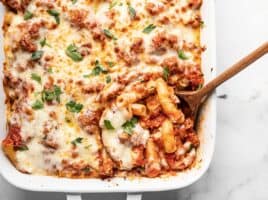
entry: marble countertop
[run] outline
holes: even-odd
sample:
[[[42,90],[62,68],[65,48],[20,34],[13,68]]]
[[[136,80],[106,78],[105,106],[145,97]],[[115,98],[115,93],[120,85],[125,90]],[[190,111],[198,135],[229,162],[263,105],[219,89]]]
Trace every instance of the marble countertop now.
[[[153,193],[147,193],[143,196],[143,200],[159,200],[163,199],[168,200],[210,200],[263,199],[268,199],[268,92],[268,55],[255,63],[250,68],[219,88],[217,92],[218,96],[217,103],[218,114],[217,115],[217,133],[215,153],[210,167],[206,174],[196,183],[184,189],[176,191]],[[218,72],[220,72],[240,58],[245,55],[263,42],[268,41],[268,0],[216,0],[217,42],[217,62]],[[60,200],[65,200],[64,194],[28,192],[17,189],[7,183],[0,177],[0,199],[11,200],[32,200],[36,199],[41,200],[53,199]],[[92,195],[83,195],[83,199],[88,200],[110,200],[115,199],[122,200],[126,198],[124,194],[106,194],[102,195],[96,194]]]

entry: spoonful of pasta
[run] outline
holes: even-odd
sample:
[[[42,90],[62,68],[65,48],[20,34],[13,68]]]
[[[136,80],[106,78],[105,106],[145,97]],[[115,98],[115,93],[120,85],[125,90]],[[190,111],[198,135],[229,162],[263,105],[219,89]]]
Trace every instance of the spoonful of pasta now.
[[[247,56],[243,58],[232,66],[222,73],[199,90],[195,91],[176,91],[176,95],[188,105],[190,109],[191,115],[196,119],[197,114],[200,107],[214,90],[223,83],[231,78],[240,72],[254,62],[267,53],[268,53],[268,42],[266,42]]]

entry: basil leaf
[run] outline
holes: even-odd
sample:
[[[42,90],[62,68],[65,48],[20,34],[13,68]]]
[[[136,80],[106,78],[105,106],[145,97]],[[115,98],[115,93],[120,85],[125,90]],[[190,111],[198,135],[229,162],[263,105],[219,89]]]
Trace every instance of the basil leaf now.
[[[34,80],[40,84],[41,84],[41,77],[35,73],[32,73],[31,75],[31,79]]]
[[[33,13],[29,12],[31,11],[26,10],[24,16],[24,20],[28,20],[32,18],[33,18]]]
[[[74,101],[69,101],[66,105],[67,110],[74,113],[78,113],[82,110],[83,106],[82,104],[77,103]]]
[[[157,27],[153,24],[148,25],[145,29],[144,27],[143,33],[144,33],[148,34],[156,28]]]
[[[44,53],[43,51],[39,50],[34,52],[33,51],[31,58],[31,60],[36,61],[42,58],[42,57]]]
[[[125,132],[128,132],[126,133],[131,134],[133,132],[133,128],[135,128],[136,124],[138,121],[139,120],[135,117],[134,117],[130,120],[125,122],[122,126]]]
[[[77,3],[78,0],[70,0],[72,1],[72,5],[73,4]]]
[[[114,128],[111,122],[112,121],[107,120],[104,120],[104,124],[106,128],[106,129],[110,130],[114,130]]]
[[[166,67],[164,68],[163,69],[163,78],[167,81],[169,76],[169,72],[170,73],[168,68]]]
[[[53,10],[49,10],[47,11],[49,15],[53,16],[54,17],[57,24],[60,24],[60,13],[58,11],[51,9]]]
[[[83,56],[78,52],[78,47],[74,44],[72,44],[68,46],[65,52],[67,56],[71,58],[73,61],[78,62],[83,60]]]
[[[128,11],[131,18],[132,19],[134,19],[136,16],[136,12],[134,8],[130,5],[128,5]]]
[[[185,54],[183,50],[179,50],[178,53],[178,57],[183,60],[187,60],[188,58]]]
[[[105,35],[109,38],[114,39],[112,40],[117,40],[117,39],[108,29],[104,29],[103,31]]]
[[[43,102],[39,100],[36,100],[32,106],[33,109],[36,110],[42,109],[44,106]]]
[[[77,144],[81,144],[83,139],[84,138],[79,137],[77,138],[71,142],[75,147]]]

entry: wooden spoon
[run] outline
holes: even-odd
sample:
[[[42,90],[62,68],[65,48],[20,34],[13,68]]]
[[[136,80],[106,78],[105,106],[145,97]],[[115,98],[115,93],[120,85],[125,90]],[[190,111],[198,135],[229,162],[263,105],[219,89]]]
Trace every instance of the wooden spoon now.
[[[239,61],[221,74],[207,84],[201,89],[196,91],[176,91],[176,95],[185,102],[187,103],[192,113],[192,116],[196,119],[197,114],[200,107],[212,92],[220,85],[227,80],[231,78],[247,67],[254,62],[267,53],[268,53],[268,42],[266,42],[258,48],[248,55]]]

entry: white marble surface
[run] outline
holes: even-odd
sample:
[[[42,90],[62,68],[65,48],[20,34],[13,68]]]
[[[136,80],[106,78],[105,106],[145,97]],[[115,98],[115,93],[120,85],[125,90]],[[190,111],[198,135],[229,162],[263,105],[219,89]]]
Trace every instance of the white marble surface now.
[[[178,191],[174,191],[155,193],[148,193],[144,195],[143,200],[158,200],[162,199],[169,200],[173,200],[177,199],[184,200],[232,200],[241,199],[245,200],[254,199],[268,199],[268,87],[268,55],[254,64],[247,70],[218,89],[218,95],[226,94],[228,99],[222,99],[218,98],[217,132],[216,149],[212,163],[207,173],[197,182],[191,186]],[[263,42],[268,40],[268,0],[216,0],[217,42],[217,62],[218,72],[220,72]],[[64,194],[44,193],[28,192],[17,189],[10,185],[0,178],[0,199],[11,200],[43,200],[54,199],[61,200],[65,199]],[[83,199],[102,200],[109,200],[116,199],[121,200],[125,199],[125,194],[111,194],[99,195],[83,195]]]

